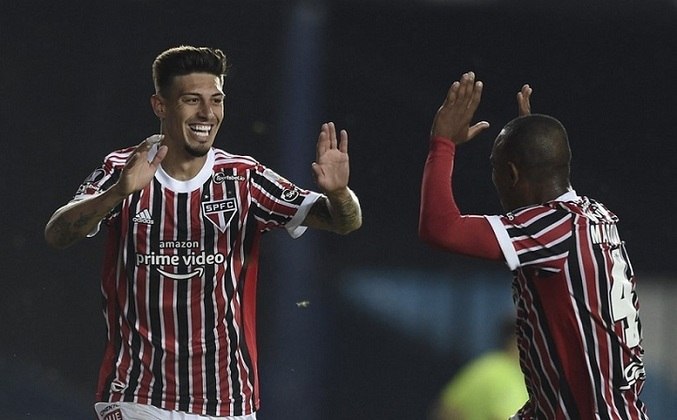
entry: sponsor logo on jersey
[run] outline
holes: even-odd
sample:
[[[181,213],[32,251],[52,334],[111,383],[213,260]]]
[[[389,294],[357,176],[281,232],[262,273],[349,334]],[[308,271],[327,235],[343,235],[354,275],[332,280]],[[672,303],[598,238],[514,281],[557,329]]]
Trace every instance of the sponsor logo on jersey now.
[[[205,270],[204,266],[213,265],[223,265],[226,261],[226,257],[223,253],[209,254],[203,251],[198,253],[192,252],[185,255],[173,254],[164,254],[153,252],[146,254],[140,253],[136,254],[136,266],[152,266],[163,276],[176,280],[186,280],[195,277],[200,277],[204,274]],[[190,271],[182,273],[175,272],[178,267],[191,267]],[[174,267],[173,271],[170,267]]]
[[[136,223],[147,224],[152,225],[154,222],[151,215],[150,211],[148,209],[144,209],[135,215],[132,219],[132,221]]]
[[[95,183],[99,181],[104,177],[105,173],[103,169],[99,168],[95,170],[83,181],[83,184],[90,184]]]
[[[103,417],[103,420],[123,420],[122,413],[120,409],[118,409],[114,411],[107,414]]]
[[[625,384],[621,385],[619,389],[624,390],[630,389],[639,379],[645,379],[646,375],[644,365],[640,362],[633,362],[626,366],[624,370]]]
[[[237,207],[236,200],[233,198],[221,200],[202,202],[202,210],[203,216],[209,220],[213,224],[221,231],[225,231],[237,211]]]
[[[114,380],[111,384],[110,388],[112,392],[123,392],[127,387],[127,385],[119,380]]]
[[[102,168],[98,168],[91,173],[81,184],[76,192],[76,195],[80,195],[87,192],[88,188],[93,187],[93,191],[99,190],[95,185],[104,178],[105,172]]]
[[[218,172],[214,174],[212,178],[214,183],[222,183],[226,181],[245,181],[245,177],[241,175],[226,174],[226,173],[222,171],[223,172]]]
[[[169,278],[176,280],[184,280],[189,279],[196,276],[201,277],[205,270],[201,267],[199,267],[192,272],[188,273],[173,273],[157,268],[157,271],[162,275]]]
[[[285,178],[278,175],[279,174],[274,174],[276,178],[275,181],[279,184],[282,189],[281,197],[284,201],[291,202],[298,198],[300,194],[299,188],[294,184],[289,181]]]
[[[119,403],[111,403],[99,402],[95,404],[95,408],[97,411],[98,418],[101,420],[121,420],[123,419]]]
[[[300,194],[300,193],[299,189],[295,187],[290,187],[292,188],[285,188],[282,192],[282,198],[284,201],[291,202],[295,200]]]

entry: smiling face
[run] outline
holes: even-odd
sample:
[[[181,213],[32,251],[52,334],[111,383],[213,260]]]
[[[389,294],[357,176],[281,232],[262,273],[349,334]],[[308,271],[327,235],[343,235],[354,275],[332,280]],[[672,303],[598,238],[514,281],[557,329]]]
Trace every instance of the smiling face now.
[[[202,157],[206,155],[212,146],[224,115],[224,94],[222,88],[222,79],[218,76],[207,73],[189,73],[191,74],[174,77],[166,95],[154,95],[154,105],[161,116],[163,124],[164,142],[173,153],[186,153],[186,157]]]

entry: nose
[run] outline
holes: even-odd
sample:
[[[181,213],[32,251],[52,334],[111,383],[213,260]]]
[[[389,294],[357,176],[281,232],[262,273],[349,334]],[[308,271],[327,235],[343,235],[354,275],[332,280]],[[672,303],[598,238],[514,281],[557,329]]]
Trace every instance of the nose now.
[[[209,103],[204,103],[200,106],[199,111],[199,116],[206,119],[210,119],[215,115],[214,111],[212,107]]]

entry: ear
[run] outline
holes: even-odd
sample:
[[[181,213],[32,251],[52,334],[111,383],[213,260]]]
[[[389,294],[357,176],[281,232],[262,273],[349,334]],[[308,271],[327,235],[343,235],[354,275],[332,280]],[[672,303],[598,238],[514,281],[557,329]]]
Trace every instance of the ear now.
[[[507,162],[508,166],[508,170],[510,179],[510,184],[513,188],[514,187],[516,186],[520,179],[520,175],[519,170],[513,162],[509,161]]]
[[[150,99],[152,108],[156,116],[161,119],[165,119],[165,106],[164,99],[158,94],[153,94]]]

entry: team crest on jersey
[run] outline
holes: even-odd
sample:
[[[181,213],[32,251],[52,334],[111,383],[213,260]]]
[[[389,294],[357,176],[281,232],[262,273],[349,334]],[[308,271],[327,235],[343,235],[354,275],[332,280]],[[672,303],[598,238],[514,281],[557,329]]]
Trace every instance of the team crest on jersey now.
[[[213,224],[221,231],[224,232],[237,212],[237,206],[236,201],[233,197],[229,199],[225,199],[205,202],[202,202],[202,210],[203,216],[209,220]]]

